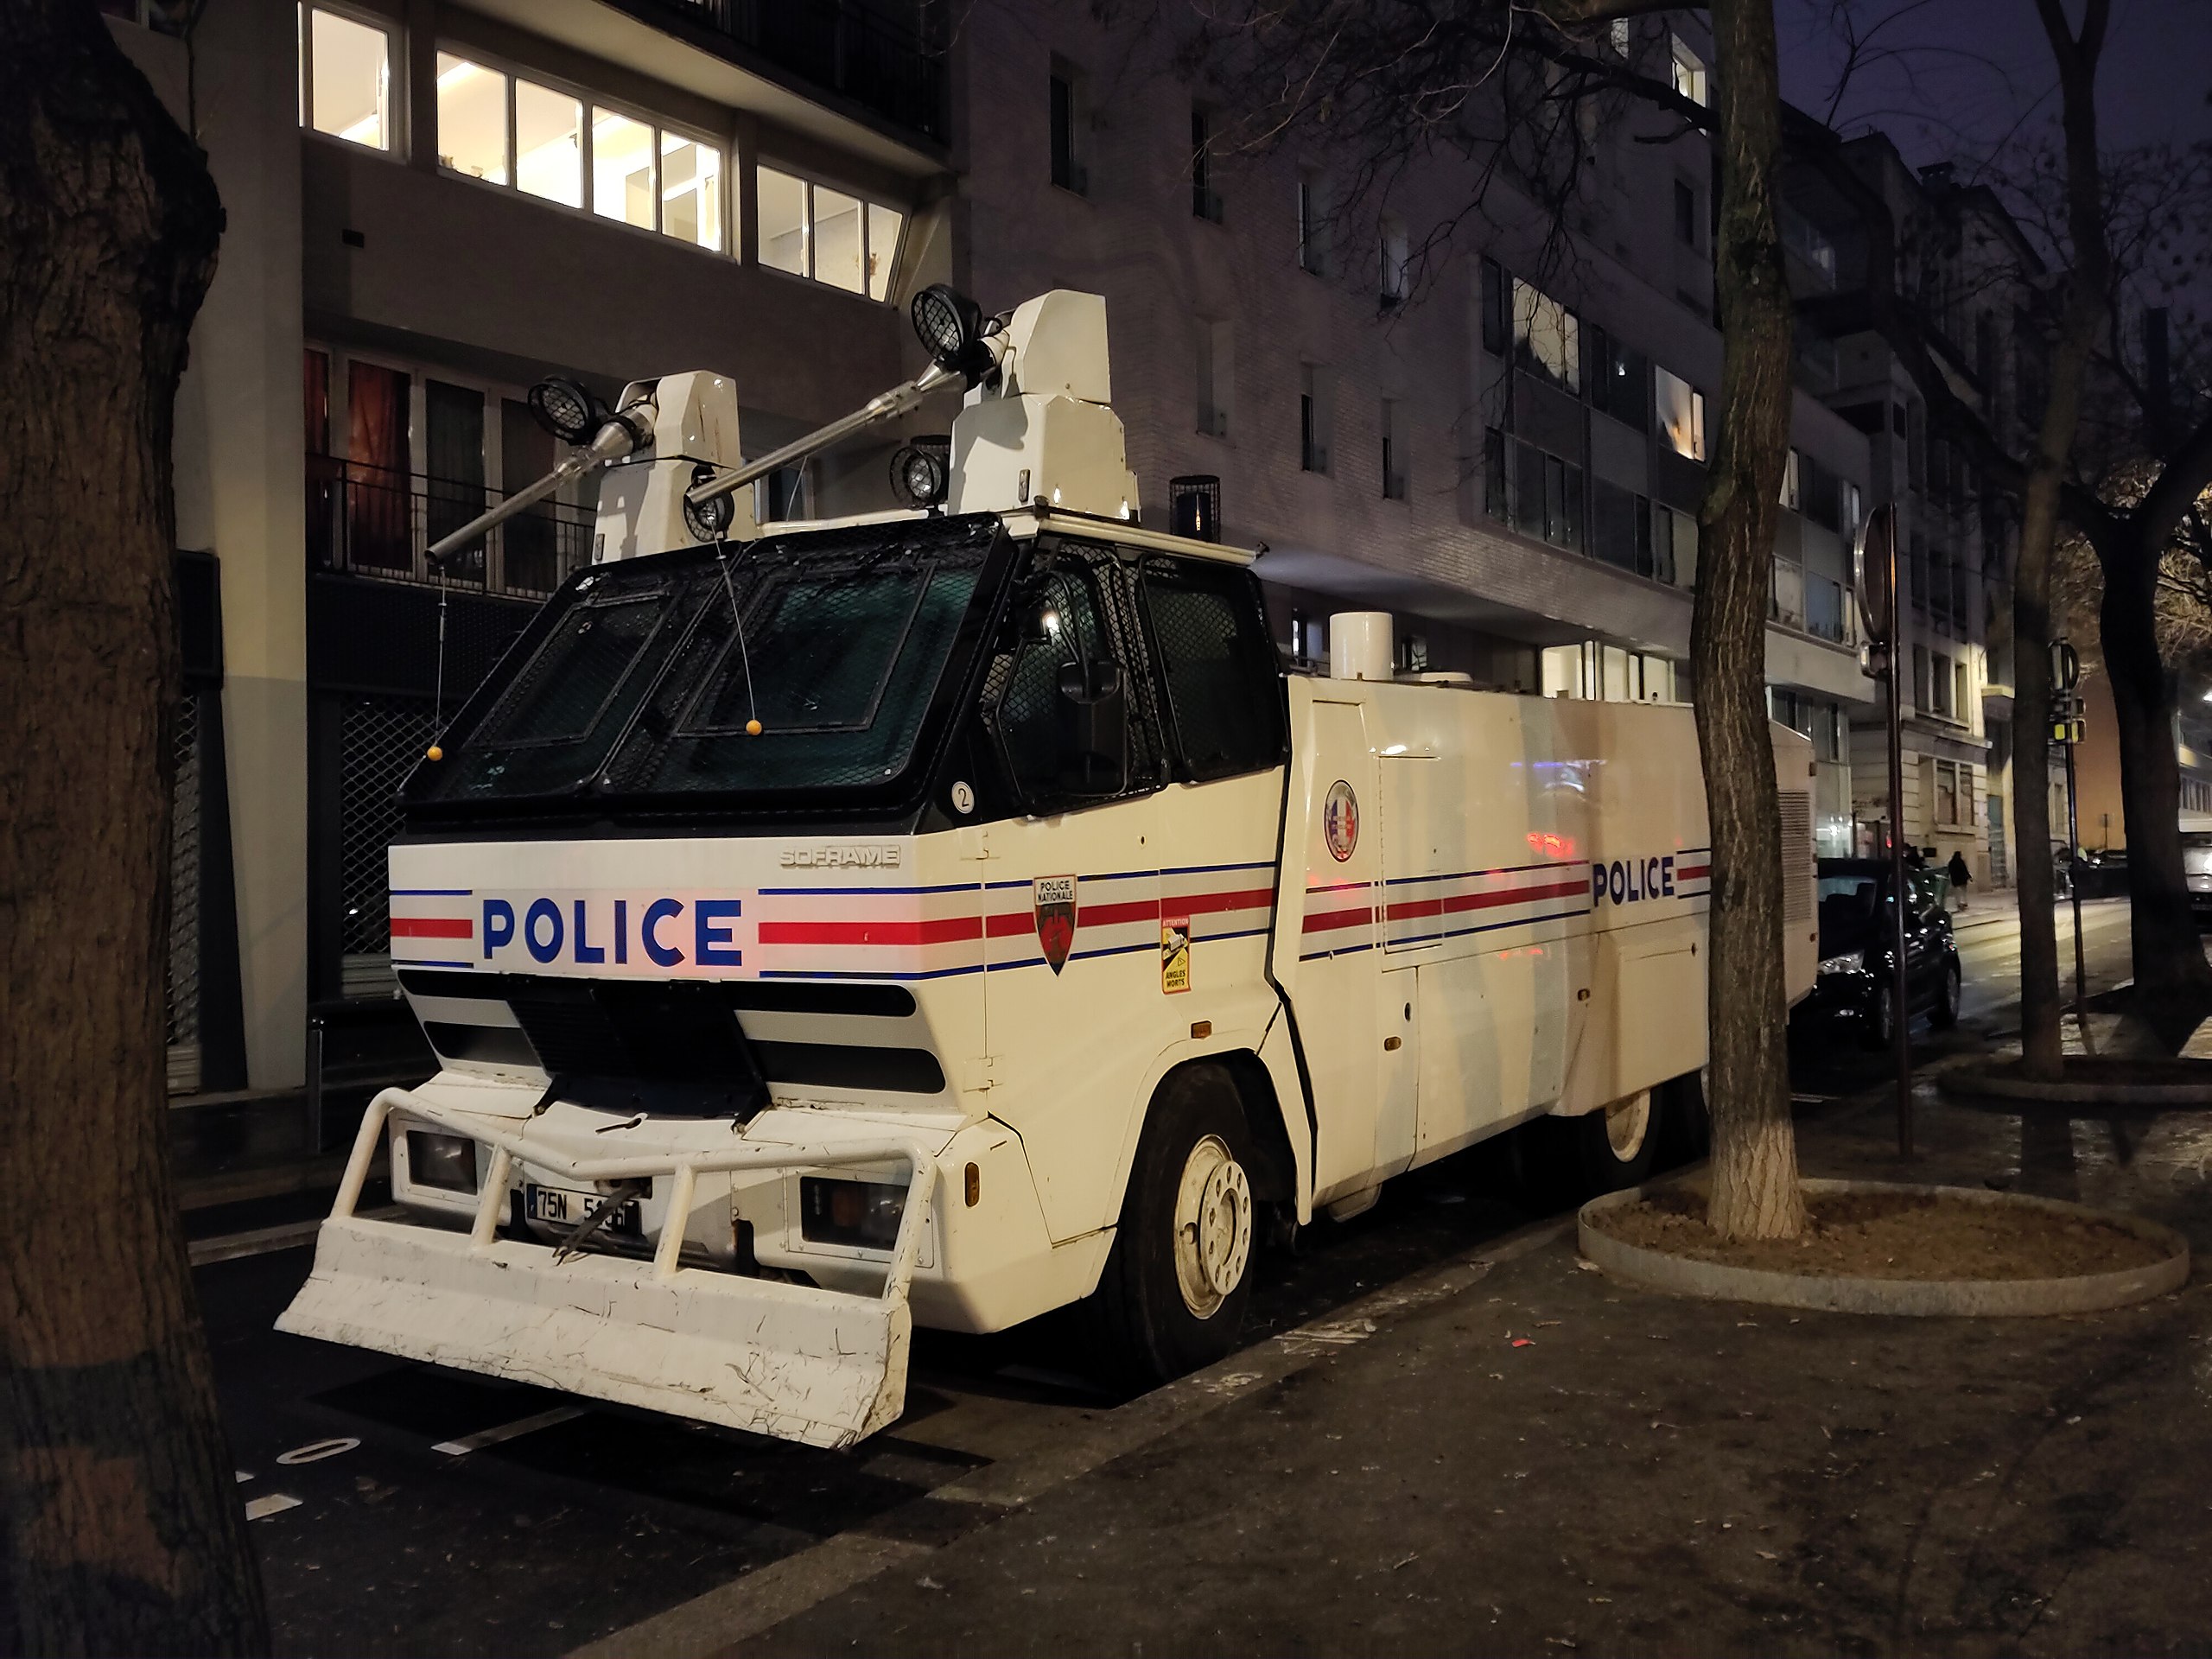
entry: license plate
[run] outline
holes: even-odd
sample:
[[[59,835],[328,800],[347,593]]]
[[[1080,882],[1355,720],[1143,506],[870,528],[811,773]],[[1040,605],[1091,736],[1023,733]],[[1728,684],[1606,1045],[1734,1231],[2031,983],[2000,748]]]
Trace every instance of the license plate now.
[[[529,1185],[525,1189],[526,1213],[531,1220],[572,1228],[582,1224],[595,1213],[604,1196],[597,1193]],[[599,1231],[636,1240],[643,1236],[639,1201],[633,1198],[624,1201]]]

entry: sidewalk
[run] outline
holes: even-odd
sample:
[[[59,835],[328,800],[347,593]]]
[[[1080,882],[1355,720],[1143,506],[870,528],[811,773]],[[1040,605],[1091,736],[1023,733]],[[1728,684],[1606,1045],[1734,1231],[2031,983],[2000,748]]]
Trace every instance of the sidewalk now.
[[[2202,1484],[2212,1300],[2199,1283],[2145,1306],[2083,1319],[1979,1322],[1821,1316],[1649,1296],[1579,1268],[1570,1232],[1300,1370],[1039,1497],[1024,1508],[828,1599],[731,1650],[737,1653],[2091,1653],[2200,1651],[2212,1623],[2212,1517]],[[1890,1102],[1878,1091],[1801,1123],[1807,1173],[2000,1184],[2138,1211],[2212,1245],[2212,1115],[2044,1126],[1939,1102],[1922,1090],[1917,1164],[1897,1168]]]
[[[1969,894],[1967,909],[1950,912],[1954,937],[2006,925],[2017,929],[2019,918],[2017,894],[2012,890],[1974,888]],[[2063,935],[2070,930],[2071,900],[2062,897],[2054,902],[2054,913]],[[2085,899],[2082,901],[2086,913],[2126,904],[2125,898]]]

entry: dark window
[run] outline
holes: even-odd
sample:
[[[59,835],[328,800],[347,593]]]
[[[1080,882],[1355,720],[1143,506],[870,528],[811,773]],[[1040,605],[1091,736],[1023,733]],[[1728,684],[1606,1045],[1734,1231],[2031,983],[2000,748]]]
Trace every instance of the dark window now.
[[[1220,195],[1211,185],[1211,118],[1207,111],[1195,105],[1190,113],[1192,187],[1193,215],[1217,224],[1223,220],[1223,209]]]
[[[1506,354],[1510,332],[1508,311],[1510,285],[1500,264],[1486,257],[1481,261],[1481,328],[1483,350],[1502,359]]]
[[[1053,73],[1050,79],[1050,143],[1051,181],[1057,186],[1081,194],[1087,189],[1087,180],[1078,158],[1077,138],[1077,98],[1076,82],[1066,73]]]
[[[1312,274],[1325,274],[1323,206],[1319,181],[1315,174],[1301,174],[1298,185],[1298,257],[1300,268]]]
[[[1278,765],[1283,748],[1281,704],[1273,652],[1249,575],[1239,570],[1204,567],[1195,562],[1154,559],[1145,565],[1142,587],[1145,611],[1164,679],[1179,777],[1199,782]]]
[[[1601,561],[1633,571],[1639,567],[1638,499],[1632,492],[1601,479],[1592,483],[1592,553]],[[1648,545],[1643,551],[1641,563],[1649,565]]]
[[[1504,522],[1510,517],[1507,467],[1507,440],[1503,431],[1497,428],[1488,428],[1485,432],[1484,448],[1484,510],[1488,515]]]
[[[1605,330],[1592,329],[1592,404],[1598,410],[1641,432],[1649,431],[1650,408],[1650,371],[1648,357],[1630,348]]]
[[[1681,244],[1694,248],[1698,245],[1697,207],[1696,191],[1689,185],[1677,179],[1674,184],[1674,211],[1675,236]]]

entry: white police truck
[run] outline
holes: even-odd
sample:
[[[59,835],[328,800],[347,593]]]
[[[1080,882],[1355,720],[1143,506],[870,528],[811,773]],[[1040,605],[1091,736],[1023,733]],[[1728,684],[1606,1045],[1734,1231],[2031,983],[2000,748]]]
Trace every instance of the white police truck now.
[[[1283,671],[1248,552],[1143,525],[1110,397],[1103,300],[1056,290],[992,321],[947,289],[915,303],[931,368],[815,437],[740,467],[734,388],[708,373],[639,384],[610,414],[574,386],[548,382],[536,401],[576,449],[561,474],[603,467],[598,557],[548,603],[407,784],[405,836],[390,851],[391,947],[398,979],[442,1067],[431,1081],[374,1100],[285,1330],[816,1444],[849,1444],[901,1412],[912,1325],[990,1332],[1077,1302],[1133,1381],[1169,1378],[1232,1351],[1265,1217],[1355,1213],[1393,1176],[1538,1117],[1554,1116],[1588,1185],[1630,1184],[1648,1168],[1667,1113],[1692,1109],[1706,1051],[1707,837],[1697,744],[1688,709],[1494,695],[1447,675],[1395,675],[1387,615],[1335,618],[1328,677]],[[907,511],[840,521],[756,524],[747,486],[766,472],[956,383],[968,388],[949,450],[901,453]],[[1792,1000],[1814,980],[1808,744],[1777,727]],[[385,1150],[397,1217],[360,1214],[362,1183]]]

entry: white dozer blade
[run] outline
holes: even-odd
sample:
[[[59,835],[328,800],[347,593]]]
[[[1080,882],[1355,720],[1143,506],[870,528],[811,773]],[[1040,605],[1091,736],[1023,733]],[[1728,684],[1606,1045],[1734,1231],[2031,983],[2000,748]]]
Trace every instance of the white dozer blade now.
[[[906,1292],[936,1168],[919,1147],[813,1148],[759,1147],[714,1164],[809,1167],[897,1157],[914,1170],[909,1201],[883,1295],[859,1295],[676,1264],[682,1224],[672,1222],[653,1262],[582,1252],[557,1261],[546,1245],[497,1238],[492,1220],[518,1163],[497,1135],[447,1120],[447,1126],[490,1141],[495,1150],[474,1233],[353,1215],[359,1185],[351,1166],[333,1215],[320,1229],[313,1273],[276,1324],[278,1330],[826,1447],[847,1446],[893,1421],[902,1413],[912,1329]],[[365,1175],[387,1106],[381,1096],[356,1145],[353,1163]],[[671,1214],[687,1213],[694,1166],[661,1160],[684,1199]],[[569,1179],[609,1178],[597,1160],[565,1165]],[[445,1118],[405,1102],[410,1122]],[[531,1148],[531,1167],[547,1166],[543,1147]]]

